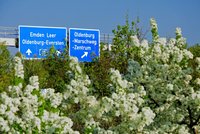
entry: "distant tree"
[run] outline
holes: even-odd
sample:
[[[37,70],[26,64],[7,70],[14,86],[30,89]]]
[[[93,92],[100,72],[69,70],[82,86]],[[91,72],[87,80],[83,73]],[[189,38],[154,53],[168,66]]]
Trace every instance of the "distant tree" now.
[[[112,92],[107,85],[111,82],[110,79],[109,70],[111,67],[112,55],[111,54],[108,50],[103,50],[103,46],[106,45],[101,43],[101,47],[100,49],[101,53],[100,54],[100,58],[97,60],[92,61],[94,62],[85,63],[81,63],[84,64],[84,72],[89,76],[92,81],[92,84],[94,88],[93,93],[100,98],[104,96],[108,96],[111,95]]]
[[[195,45],[188,48],[191,53],[192,53],[194,57],[200,57],[200,44],[195,44]]]
[[[13,65],[12,64],[12,60],[9,52],[7,48],[4,44],[5,43],[0,43],[0,92],[4,91],[9,85],[10,83],[11,85],[11,80],[14,75]]]
[[[118,69],[123,75],[127,71],[128,61],[129,58],[133,57],[137,59],[138,55],[133,52],[139,52],[134,50],[139,49],[137,48],[132,45],[133,44],[132,40],[136,35],[139,40],[143,40],[146,33],[143,33],[141,28],[139,28],[139,19],[138,17],[136,21],[132,21],[130,25],[129,21],[127,16],[125,25],[118,25],[116,29],[113,30],[114,37],[112,47],[110,52],[107,48],[107,50],[104,50],[105,43],[101,43],[100,58],[90,63],[81,63],[84,64],[84,70],[91,80],[94,88],[93,92],[99,97],[108,96],[113,92],[108,85],[109,85],[110,81],[110,77],[109,68],[113,68]]]
[[[116,27],[118,28],[113,30],[113,34],[114,34],[112,50],[111,52],[113,56],[113,66],[115,66],[120,72],[124,74],[128,65],[128,59],[133,57],[135,56],[135,58],[137,57],[136,55],[133,55],[133,51],[135,51],[136,47],[132,47],[131,45],[133,44],[133,38],[137,37],[139,39],[138,42],[139,42],[143,39],[145,34],[143,34],[141,29],[138,25],[140,21],[138,17],[136,21],[132,21],[130,25],[129,21],[127,16],[125,25],[121,26],[119,25]]]
[[[153,19],[151,19],[151,30],[153,38],[152,43],[145,43],[135,44],[139,54],[137,58],[129,59],[128,73],[125,76],[128,80],[134,84],[133,90],[135,91],[143,89],[146,91],[145,101],[146,105],[152,109],[156,115],[152,124],[148,128],[148,133],[151,134],[175,133],[178,134],[197,134],[199,130],[200,120],[200,109],[199,104],[200,100],[199,91],[200,81],[199,77],[194,77],[194,72],[199,72],[200,66],[200,59],[193,58],[193,54],[185,48],[186,40],[182,36],[180,28],[176,28],[176,38],[171,38],[168,42],[166,38],[160,38],[158,34],[157,22]],[[195,61],[195,66],[191,67],[189,63],[191,61]],[[137,40],[136,37],[134,42],[138,42],[138,38]]]

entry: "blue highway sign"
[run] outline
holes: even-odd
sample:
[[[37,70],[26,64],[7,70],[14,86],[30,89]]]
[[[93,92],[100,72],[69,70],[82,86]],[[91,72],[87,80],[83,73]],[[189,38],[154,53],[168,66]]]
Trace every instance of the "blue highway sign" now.
[[[99,57],[100,53],[99,47],[100,43],[100,31],[95,29],[84,29],[74,28],[70,28],[69,31],[69,55],[78,58],[78,61],[83,62],[91,62],[94,58]]]
[[[27,59],[37,59],[46,58],[47,54],[48,54],[49,50],[53,45],[54,47],[58,56],[65,51],[66,45],[66,39],[65,41],[67,34],[67,29],[63,27],[51,27],[33,26],[26,26],[20,25],[19,28],[19,50],[23,56]]]

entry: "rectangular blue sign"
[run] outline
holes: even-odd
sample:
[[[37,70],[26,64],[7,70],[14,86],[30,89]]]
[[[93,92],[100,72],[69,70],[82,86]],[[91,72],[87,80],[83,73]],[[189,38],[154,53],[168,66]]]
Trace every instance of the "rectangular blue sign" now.
[[[47,54],[48,54],[49,50],[53,45],[54,47],[58,56],[64,52],[66,47],[66,40],[67,32],[66,28],[62,27],[51,27],[33,26],[19,26],[19,50],[22,55],[27,59],[31,58],[32,59],[37,59],[46,58]]]
[[[69,55],[78,58],[78,61],[83,62],[91,62],[94,58],[99,57],[100,53],[99,47],[100,43],[100,31],[95,29],[86,29],[70,28],[69,31]]]

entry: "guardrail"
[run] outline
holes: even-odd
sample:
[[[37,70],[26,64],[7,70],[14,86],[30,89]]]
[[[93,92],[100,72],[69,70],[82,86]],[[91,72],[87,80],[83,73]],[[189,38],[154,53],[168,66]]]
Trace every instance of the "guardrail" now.
[[[6,27],[0,26],[0,37],[3,38],[18,38],[18,29],[15,27]]]
[[[10,38],[17,39],[18,37],[18,28],[16,27],[8,27],[0,26],[0,37],[2,42],[3,39],[2,38]],[[112,41],[114,37],[114,35],[109,33],[101,33],[100,36],[100,42],[102,42],[106,44],[112,44]],[[13,46],[13,44],[8,45],[10,44],[7,45],[9,46]],[[6,41],[8,39],[4,40]]]

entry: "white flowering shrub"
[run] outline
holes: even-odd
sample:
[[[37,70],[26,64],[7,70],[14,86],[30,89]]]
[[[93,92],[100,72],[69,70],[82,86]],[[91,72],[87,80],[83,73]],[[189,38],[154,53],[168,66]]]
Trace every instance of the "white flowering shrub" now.
[[[73,123],[69,117],[63,116],[59,109],[57,109],[61,102],[63,97],[61,93],[54,93],[54,89],[44,89],[40,91],[39,87],[38,76],[32,76],[29,80],[29,85],[23,87],[22,82],[15,86],[9,86],[7,92],[1,93],[0,102],[0,132],[3,133],[79,133],[72,130]],[[17,77],[23,78],[23,67],[21,64],[21,58],[14,58],[17,62],[15,69]]]
[[[147,133],[181,133],[179,134],[188,133],[195,133],[199,131],[200,121],[200,98],[199,94],[200,90],[199,85],[199,78],[192,79],[192,72],[200,70],[198,65],[197,68],[192,68],[187,64],[189,64],[189,60],[193,60],[193,56],[191,52],[186,49],[184,49],[185,45],[185,40],[182,36],[180,27],[176,29],[176,39],[172,39],[168,40],[163,38],[159,38],[157,30],[157,25],[154,19],[151,19],[152,32],[153,36],[153,40],[152,44],[146,45],[144,46],[143,40],[138,46],[138,43],[132,45],[138,48],[136,53],[137,57],[129,60],[128,72],[126,76],[126,79],[134,84],[134,88],[136,91],[139,87],[143,86],[146,92],[147,96],[146,103],[156,114],[154,121],[147,129]],[[196,64],[200,65],[199,64],[198,58],[196,58]]]
[[[155,115],[152,110],[148,107],[143,107],[144,100],[143,98],[146,94],[143,87],[139,87],[137,92],[133,92],[131,89],[133,85],[132,83],[122,79],[121,76],[117,70],[111,69],[111,79],[113,82],[110,86],[116,90],[112,93],[111,97],[103,97],[98,108],[96,111],[95,119],[96,119],[100,120],[97,122],[101,125],[98,126],[99,133],[108,133],[112,131],[114,133],[142,133],[144,128],[153,122]],[[104,127],[102,128],[99,127],[103,125]],[[104,128],[108,128],[107,130]]]
[[[111,79],[112,83],[108,86],[114,90],[113,94],[109,97],[105,97],[98,99],[90,93],[91,88],[90,87],[91,83],[87,75],[82,74],[82,71],[80,67],[76,58],[71,58],[70,64],[74,77],[71,81],[69,85],[66,86],[66,90],[63,96],[63,104],[62,102],[63,111],[67,111],[66,115],[68,115],[74,122],[76,128],[83,132],[90,132],[94,133],[95,132],[102,133],[111,132],[115,133],[119,132],[124,133],[122,132],[131,133],[142,132],[143,128],[153,122],[155,115],[149,107],[142,107],[143,102],[144,104],[143,96],[146,95],[145,91],[141,88],[140,92],[136,93],[129,89],[133,86],[133,84],[122,79],[121,75],[120,75],[119,71],[112,69],[110,71]]]
[[[72,78],[68,85],[66,85],[66,90],[63,92],[55,92],[53,88],[39,89],[38,77],[34,76],[30,77],[29,84],[25,86],[21,83],[14,86],[9,86],[7,92],[1,93],[0,106],[1,107],[0,114],[0,132],[11,133],[80,133],[95,133],[93,132],[102,133],[124,133],[122,132],[131,133],[142,132],[144,128],[152,123],[155,115],[149,107],[143,107],[144,102],[143,97],[147,94],[141,86],[139,92],[134,92],[130,89],[134,86],[132,83],[122,79],[119,71],[112,69],[110,71],[110,75],[112,82],[109,86],[115,90],[110,97],[97,98],[91,94],[91,82],[88,76],[83,73],[77,59],[72,57],[70,60],[70,69],[68,73]],[[17,63],[21,63],[21,59],[19,57]],[[20,77],[23,75],[15,75]],[[22,72],[23,66],[21,70]]]

